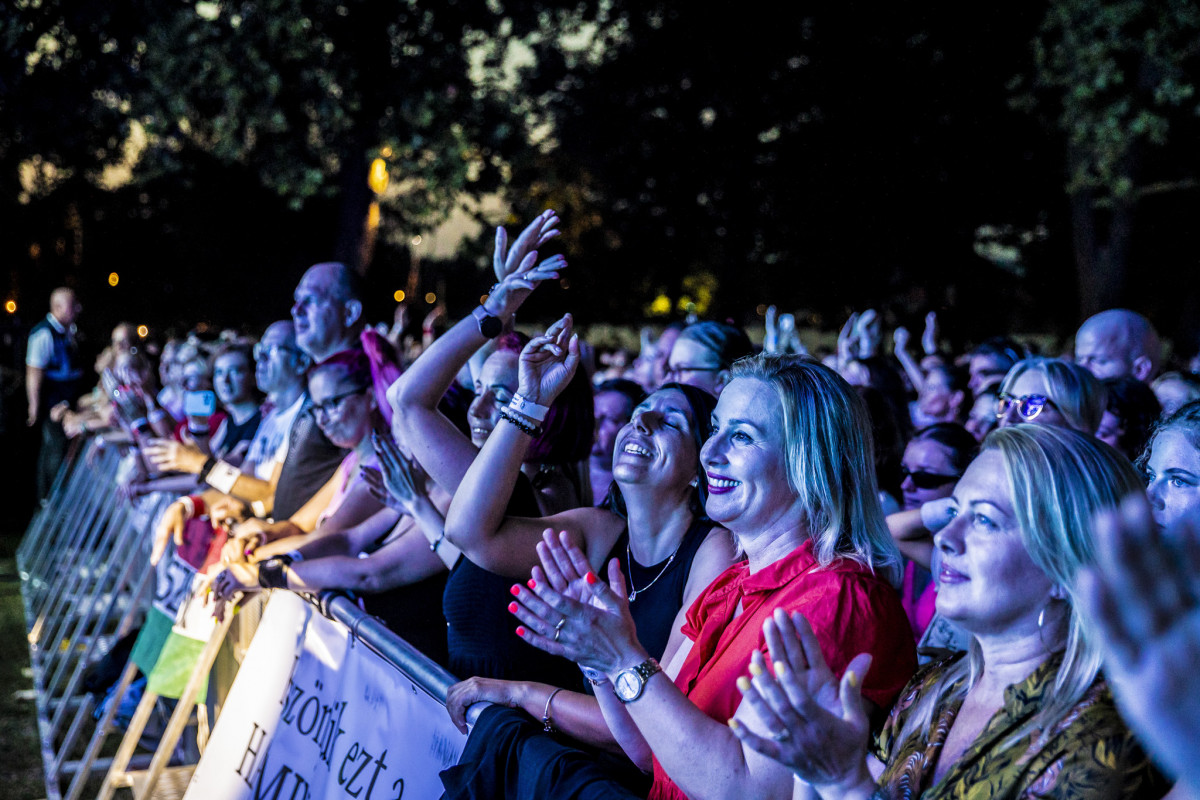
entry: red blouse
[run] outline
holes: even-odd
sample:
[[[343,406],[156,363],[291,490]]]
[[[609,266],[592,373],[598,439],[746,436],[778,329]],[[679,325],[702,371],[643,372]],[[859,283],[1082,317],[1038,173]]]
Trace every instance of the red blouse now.
[[[854,656],[868,651],[875,657],[863,683],[863,695],[884,709],[889,707],[914,673],[917,663],[912,631],[896,590],[860,563],[842,558],[822,570],[813,554],[811,539],[783,558],[751,575],[745,561],[728,568],[704,591],[689,610],[683,632],[694,643],[674,683],[703,712],[723,724],[736,712],[742,698],[735,681],[747,673],[754,648],[768,655],[761,625],[776,608],[802,612],[812,627],[830,668],[839,677]],[[655,759],[651,800],[681,799],[685,796]],[[740,602],[744,611],[734,616]]]

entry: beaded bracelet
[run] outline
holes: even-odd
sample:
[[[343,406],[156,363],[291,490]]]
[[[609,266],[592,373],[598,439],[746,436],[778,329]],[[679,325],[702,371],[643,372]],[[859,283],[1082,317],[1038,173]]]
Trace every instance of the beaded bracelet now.
[[[541,433],[540,427],[531,424],[519,418],[517,414],[505,407],[500,409],[500,414],[502,418],[527,435],[531,437],[535,437]]]

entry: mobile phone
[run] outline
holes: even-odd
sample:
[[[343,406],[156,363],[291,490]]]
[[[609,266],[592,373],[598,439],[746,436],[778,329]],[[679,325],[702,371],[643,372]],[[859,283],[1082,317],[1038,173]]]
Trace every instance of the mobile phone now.
[[[184,393],[184,412],[187,417],[211,417],[216,410],[216,397],[214,392],[210,390],[188,391]]]

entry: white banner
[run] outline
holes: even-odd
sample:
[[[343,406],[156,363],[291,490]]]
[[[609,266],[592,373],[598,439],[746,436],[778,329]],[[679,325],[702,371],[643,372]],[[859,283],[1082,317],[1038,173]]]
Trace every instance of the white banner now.
[[[344,626],[324,618],[315,608],[291,592],[276,591],[272,597],[215,726],[207,748],[192,779],[185,800],[316,800],[348,797],[357,800],[431,800],[443,794],[438,772],[456,763],[467,740],[451,723],[444,707],[360,642],[353,642]]]

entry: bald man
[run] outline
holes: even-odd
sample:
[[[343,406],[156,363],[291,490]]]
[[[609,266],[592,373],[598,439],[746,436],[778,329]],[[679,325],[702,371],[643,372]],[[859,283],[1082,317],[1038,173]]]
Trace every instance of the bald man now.
[[[61,424],[49,419],[49,410],[60,403],[73,403],[82,392],[84,375],[78,350],[75,321],[82,308],[70,288],[60,287],[51,294],[49,314],[32,329],[28,338],[26,360],[26,387],[28,406],[27,425],[41,427],[41,443],[37,465],[37,487],[39,500],[47,497],[66,451],[67,439]]]
[[[1162,359],[1162,344],[1156,331],[1149,321],[1138,313],[1125,309],[1111,309],[1099,313],[1086,320],[1077,331],[1075,342],[1075,361],[1101,380],[1128,375],[1148,384],[1158,373]]]

